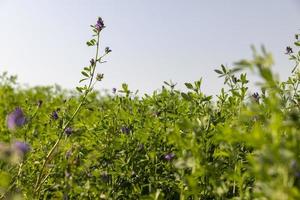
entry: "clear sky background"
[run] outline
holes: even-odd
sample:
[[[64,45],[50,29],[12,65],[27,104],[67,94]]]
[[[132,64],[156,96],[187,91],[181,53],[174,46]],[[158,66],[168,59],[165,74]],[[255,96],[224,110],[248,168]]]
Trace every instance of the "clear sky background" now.
[[[103,30],[102,39],[103,48],[108,45],[113,51],[107,58],[107,63],[99,66],[98,71],[105,74],[104,80],[97,88],[110,90],[114,87],[119,88],[123,82],[129,83],[129,88],[134,90],[139,89],[141,94],[148,93],[160,88],[165,80],[171,80],[178,83],[178,89],[184,89],[184,82],[191,82],[203,78],[203,89],[206,93],[213,94],[217,93],[222,85],[222,81],[213,70],[224,64],[229,66],[234,62],[243,58],[251,58],[250,44],[258,46],[264,44],[268,50],[272,51],[276,62],[274,69],[284,80],[290,73],[293,66],[284,54],[286,46],[293,43],[295,33],[300,32],[300,0],[176,0],[7,0],[0,0],[0,72],[7,71],[11,74],[18,74],[19,82],[31,85],[50,85],[56,83],[66,88],[75,88],[81,76],[80,72],[82,68],[89,64],[89,60],[94,54],[94,50],[86,46],[85,42],[92,37],[89,25],[95,23],[98,16],[102,17],[107,27]]]

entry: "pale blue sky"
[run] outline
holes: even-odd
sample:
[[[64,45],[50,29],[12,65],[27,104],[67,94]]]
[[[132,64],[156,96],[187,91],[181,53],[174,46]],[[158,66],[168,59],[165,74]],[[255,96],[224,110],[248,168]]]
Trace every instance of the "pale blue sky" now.
[[[7,71],[12,74],[17,74],[21,83],[27,83],[31,85],[48,85],[57,83],[66,88],[73,88],[78,85],[81,69],[88,64],[90,59],[94,54],[94,50],[86,47],[85,42],[90,39],[91,33],[89,25],[96,22],[97,16],[102,16],[107,28],[103,30],[102,40],[103,47],[110,46],[113,51],[107,59],[108,63],[101,65],[97,71],[105,74],[104,81],[96,88],[103,89],[119,88],[122,82],[127,82],[131,89],[147,93],[160,88],[164,80],[171,80],[178,83],[178,89],[184,88],[183,83],[197,80],[203,77],[203,90],[210,94],[217,93],[222,85],[222,80],[218,78],[213,70],[223,64],[229,65],[242,58],[251,58],[250,44],[258,46],[264,44],[268,50],[272,50],[276,63],[275,70],[283,79],[287,77],[292,69],[292,65],[284,54],[286,46],[292,44],[294,33],[300,32],[300,0],[203,0],[34,0],[0,0],[0,71]]]

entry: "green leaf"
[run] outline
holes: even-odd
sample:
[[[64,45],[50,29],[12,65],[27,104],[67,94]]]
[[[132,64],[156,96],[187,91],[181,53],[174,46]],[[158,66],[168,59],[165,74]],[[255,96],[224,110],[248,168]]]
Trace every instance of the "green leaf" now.
[[[91,70],[90,66],[86,67],[84,67],[84,69],[85,71],[90,72]]]
[[[83,88],[81,87],[76,87],[76,90],[80,92],[81,94],[83,92]]]
[[[224,65],[221,65],[221,66],[223,73],[227,73],[227,71]]]
[[[297,41],[293,43],[297,46],[300,46],[300,41]]]
[[[185,86],[189,89],[193,89],[193,85],[190,83],[185,83]]]
[[[94,39],[91,40],[86,42],[87,45],[90,46],[94,46],[96,44],[96,40]]]
[[[85,78],[83,79],[82,79],[78,82],[81,83],[83,81],[87,80],[89,78]]]
[[[202,82],[202,78],[198,81],[196,81],[194,82],[197,89],[199,90],[201,86]]]
[[[248,67],[252,65],[253,64],[249,61],[244,59],[245,60],[240,60],[239,62],[235,62],[235,65],[237,65],[241,67]]]
[[[214,71],[219,74],[223,74],[224,73],[220,70],[217,69],[215,70]]]
[[[164,84],[168,85],[169,86],[171,85],[167,82],[165,81],[164,80]]]
[[[208,97],[204,97],[203,100],[204,101],[209,101],[214,97],[210,96],[206,96]]]
[[[128,90],[128,85],[125,83],[122,84],[122,88],[126,93]]]
[[[89,41],[86,42],[87,46],[92,46],[92,43]]]
[[[2,171],[0,171],[0,187],[3,188],[7,188],[9,185],[11,178],[9,173]]]
[[[184,99],[188,101],[192,100],[192,98],[188,95],[185,93],[181,93],[181,95],[183,98]]]
[[[83,71],[81,72],[83,76],[84,74],[85,77],[89,77],[89,76],[86,72]]]

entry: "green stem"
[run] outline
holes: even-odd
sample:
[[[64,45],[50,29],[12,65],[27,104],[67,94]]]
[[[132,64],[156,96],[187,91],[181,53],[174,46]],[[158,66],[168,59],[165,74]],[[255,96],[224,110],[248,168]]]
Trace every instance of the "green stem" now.
[[[77,107],[75,111],[71,117],[63,127],[60,133],[59,132],[59,137],[56,141],[55,143],[50,150],[45,158],[41,169],[36,182],[34,191],[35,195],[36,193],[39,194],[41,187],[41,186],[46,180],[49,176],[49,174],[44,176],[43,175],[46,165],[52,159],[50,159],[56,148],[58,147],[63,136],[65,131],[70,124],[78,113],[85,102],[88,95],[91,91],[93,79],[94,79],[95,71],[97,63],[99,51],[99,43],[100,33],[98,33],[97,38],[97,42],[95,59],[95,63],[92,67],[92,72],[90,80],[88,86],[80,103]],[[99,60],[100,62],[102,57],[100,57]],[[43,182],[42,180],[43,178]]]
[[[9,194],[9,193],[13,188],[17,187],[17,186],[19,182],[19,178],[22,172],[22,168],[24,164],[22,161],[19,165],[18,173],[14,180],[10,185],[9,187],[5,192],[5,193],[0,196],[0,199],[5,199],[6,195]]]

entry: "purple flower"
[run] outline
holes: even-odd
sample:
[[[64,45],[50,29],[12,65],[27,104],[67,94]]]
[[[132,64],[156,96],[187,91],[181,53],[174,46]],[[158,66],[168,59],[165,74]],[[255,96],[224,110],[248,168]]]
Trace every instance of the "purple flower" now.
[[[104,78],[104,74],[102,74],[98,73],[96,76],[96,80],[99,81],[100,81]]]
[[[259,95],[256,91],[252,96],[254,100],[258,103],[259,103],[260,96]]]
[[[96,60],[92,59],[90,61],[91,66],[94,66],[95,65],[95,61]]]
[[[14,130],[16,127],[20,127],[24,125],[26,123],[26,119],[23,112],[21,108],[16,108],[15,110],[8,115],[7,120],[7,125],[10,130]]]
[[[57,120],[59,117],[57,111],[53,111],[51,115],[52,119]]]
[[[293,52],[292,48],[288,46],[287,48],[286,46],[286,53],[284,53],[289,55],[293,53]]]
[[[73,130],[71,127],[69,127],[65,129],[65,133],[68,137],[69,136],[72,134]]]
[[[112,51],[109,47],[106,47],[105,49],[105,53],[108,54]]]
[[[104,23],[101,17],[99,17],[95,26],[95,27],[99,33],[102,29],[104,29],[105,28]]]
[[[131,129],[125,126],[124,125],[121,129],[121,131],[122,133],[129,134],[131,130]]]
[[[24,142],[16,141],[13,145],[14,148],[23,154],[25,154],[30,150],[30,146],[28,144]]]
[[[113,88],[112,91],[113,94],[115,94],[117,90],[116,88]]]
[[[164,156],[165,160],[170,161],[175,157],[175,154],[173,153],[169,153]]]

